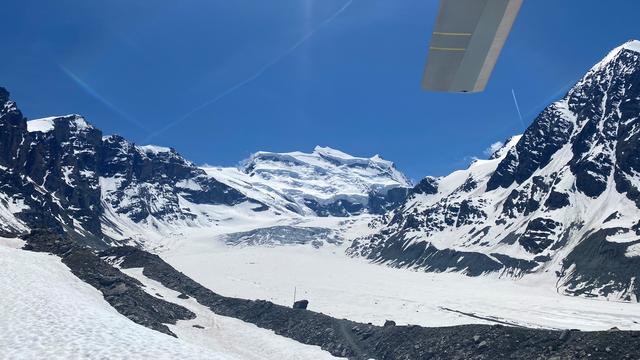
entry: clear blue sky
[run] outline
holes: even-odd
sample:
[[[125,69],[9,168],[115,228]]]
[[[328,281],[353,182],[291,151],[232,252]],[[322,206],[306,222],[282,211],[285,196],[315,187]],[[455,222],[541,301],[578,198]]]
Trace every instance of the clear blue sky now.
[[[0,85],[8,88],[28,118],[70,113],[80,113],[107,134],[118,133],[140,144],[149,143],[173,147],[196,163],[233,165],[255,151],[310,151],[316,145],[331,146],[355,155],[370,156],[377,153],[394,162],[415,181],[426,175],[441,175],[465,166],[472,156],[482,156],[488,145],[522,131],[510,90],[515,88],[527,124],[545,104],[556,98],[612,48],[632,38],[640,38],[640,2],[628,0],[527,0],[485,93],[464,96],[421,92],[420,81],[437,6],[437,0],[356,0],[334,17],[347,0],[190,0],[170,1],[4,0],[2,6],[2,54],[0,58]]]

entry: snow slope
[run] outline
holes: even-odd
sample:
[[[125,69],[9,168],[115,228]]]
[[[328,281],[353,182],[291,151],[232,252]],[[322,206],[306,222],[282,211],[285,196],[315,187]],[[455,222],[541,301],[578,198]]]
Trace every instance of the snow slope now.
[[[27,128],[28,132],[41,132],[45,133],[53,130],[55,126],[54,120],[58,117],[46,117],[48,118],[34,119],[27,122]]]
[[[168,326],[178,335],[177,339],[136,324],[118,313],[104,300],[100,292],[76,278],[56,256],[19,250],[22,242],[15,239],[0,238],[0,307],[3,313],[0,322],[0,359],[67,359],[72,358],[145,359],[235,359],[262,360],[281,359],[285,360],[322,359],[335,358],[316,347],[304,345],[239,320],[218,316],[192,299],[187,300],[177,299],[178,294],[143,276],[140,269],[125,270],[128,274],[141,280],[150,294],[185,306],[198,314],[195,319]],[[193,328],[196,324],[206,328]]]
[[[57,257],[40,253],[33,253],[4,246],[10,241],[1,238],[0,253],[0,306],[2,313],[0,321],[0,359],[45,359],[96,358],[122,359],[143,358],[166,359],[233,359],[224,354],[171,337],[136,324],[118,313],[106,302],[98,291],[75,277]]]

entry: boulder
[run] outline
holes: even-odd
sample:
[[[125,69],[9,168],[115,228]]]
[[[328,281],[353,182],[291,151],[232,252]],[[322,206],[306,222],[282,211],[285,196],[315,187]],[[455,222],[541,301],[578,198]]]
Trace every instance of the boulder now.
[[[300,300],[295,302],[294,301],[293,308],[296,309],[301,309],[306,310],[309,303],[309,301],[307,300]]]

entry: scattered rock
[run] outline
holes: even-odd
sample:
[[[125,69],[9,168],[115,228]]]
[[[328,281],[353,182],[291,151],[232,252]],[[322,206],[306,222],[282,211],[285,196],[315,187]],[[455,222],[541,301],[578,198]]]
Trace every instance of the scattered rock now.
[[[192,327],[200,329],[204,329],[204,327],[200,325],[196,324],[194,325],[192,325]]]
[[[181,299],[188,299],[191,298],[187,295],[183,293],[180,293],[177,297]]]

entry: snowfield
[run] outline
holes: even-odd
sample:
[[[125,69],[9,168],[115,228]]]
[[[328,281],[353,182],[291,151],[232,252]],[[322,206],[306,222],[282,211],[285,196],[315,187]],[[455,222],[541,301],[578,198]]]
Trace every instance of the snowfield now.
[[[192,300],[186,300],[190,309],[195,309],[198,317],[192,321],[179,323],[170,329],[179,335],[180,340],[137,324],[116,312],[104,299],[100,292],[74,276],[56,256],[19,250],[22,243],[18,240],[0,238],[0,307],[2,311],[0,322],[0,359],[216,359],[279,359],[292,360],[333,358],[316,347],[306,346],[276,335],[272,332],[238,320],[215,316]],[[176,294],[170,294],[158,284],[151,284],[153,293],[160,293],[174,299]],[[199,324],[206,327],[199,333],[191,324]]]
[[[54,256],[0,246],[0,305],[2,312],[0,323],[0,359],[41,359],[98,358],[119,359],[144,358],[167,359],[177,358],[192,359],[233,359],[220,353],[182,341],[136,324],[118,313],[103,298],[101,293],[76,277]]]
[[[539,328],[597,330],[606,330],[612,328],[640,330],[640,304],[598,300],[559,295],[551,285],[555,279],[552,274],[544,274],[516,280],[487,276],[474,278],[455,273],[426,273],[371,264],[361,259],[347,258],[342,247],[329,245],[316,250],[312,246],[248,247],[226,247],[216,240],[202,238],[184,242],[180,248],[160,254],[169,263],[205,286],[225,296],[269,300],[282,305],[291,306],[295,289],[298,299],[309,299],[309,309],[341,318],[380,325],[389,319],[401,324],[413,324],[425,326],[446,326],[466,324],[492,324],[498,321],[510,324]]]

